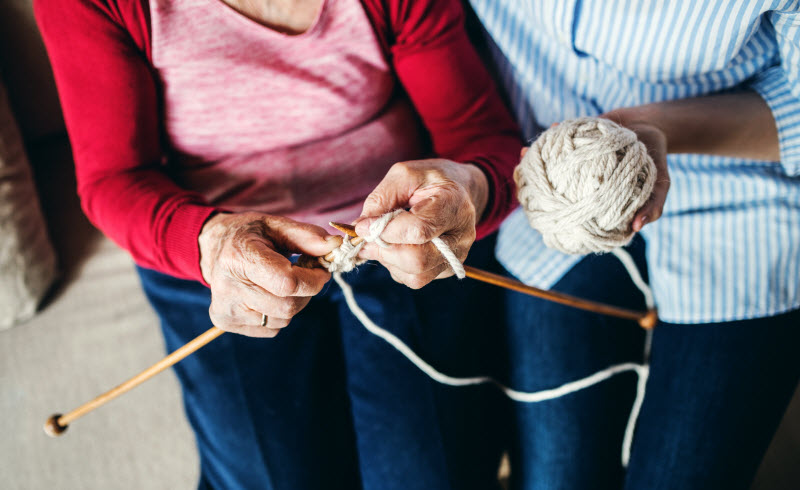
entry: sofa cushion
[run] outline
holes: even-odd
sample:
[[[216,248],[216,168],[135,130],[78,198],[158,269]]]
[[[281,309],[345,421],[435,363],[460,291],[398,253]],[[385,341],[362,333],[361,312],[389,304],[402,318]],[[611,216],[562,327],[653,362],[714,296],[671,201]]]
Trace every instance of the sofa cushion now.
[[[32,317],[40,301],[54,280],[56,271],[56,262],[53,248],[49,240],[32,175],[17,126],[10,109],[4,86],[0,83],[0,328],[6,328]]]
[[[32,0],[0,0],[0,72],[13,109],[16,115],[16,121],[26,143],[35,142],[43,137],[64,132],[64,125],[52,72],[44,45],[35,22],[32,6]]]

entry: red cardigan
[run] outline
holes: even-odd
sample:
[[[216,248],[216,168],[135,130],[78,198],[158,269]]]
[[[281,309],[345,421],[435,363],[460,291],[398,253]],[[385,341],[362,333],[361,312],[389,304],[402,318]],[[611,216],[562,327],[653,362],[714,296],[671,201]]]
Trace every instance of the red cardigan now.
[[[34,0],[35,12],[53,67],[74,155],[79,192],[84,210],[92,222],[129,252],[138,264],[175,276],[202,281],[197,238],[206,219],[217,210],[200,196],[177,186],[164,167],[169,150],[161,125],[160,85],[151,63],[150,22],[148,0]],[[458,0],[361,0],[387,58],[430,135],[435,153],[442,158],[477,164],[490,179],[491,199],[477,230],[479,238],[495,230],[514,205],[512,171],[517,162],[521,145],[516,125],[502,103],[492,81],[469,42],[463,26],[463,14]]]

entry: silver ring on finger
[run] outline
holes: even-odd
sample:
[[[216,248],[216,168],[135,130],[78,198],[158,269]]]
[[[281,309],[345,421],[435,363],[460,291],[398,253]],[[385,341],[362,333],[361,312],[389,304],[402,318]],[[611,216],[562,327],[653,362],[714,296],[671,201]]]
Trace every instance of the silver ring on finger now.
[[[263,327],[265,327],[267,323],[267,315],[262,313],[260,326]]]

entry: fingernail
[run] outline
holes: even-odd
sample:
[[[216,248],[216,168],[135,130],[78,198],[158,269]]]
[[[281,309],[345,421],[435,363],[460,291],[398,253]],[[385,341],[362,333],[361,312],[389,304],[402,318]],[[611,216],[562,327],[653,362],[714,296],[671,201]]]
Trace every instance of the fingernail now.
[[[342,241],[343,241],[342,237],[334,235],[332,235],[325,238],[325,242],[327,243],[329,247],[336,248],[340,247],[342,245]]]
[[[649,216],[646,215],[642,217],[640,221],[639,230],[641,230],[649,220]]]

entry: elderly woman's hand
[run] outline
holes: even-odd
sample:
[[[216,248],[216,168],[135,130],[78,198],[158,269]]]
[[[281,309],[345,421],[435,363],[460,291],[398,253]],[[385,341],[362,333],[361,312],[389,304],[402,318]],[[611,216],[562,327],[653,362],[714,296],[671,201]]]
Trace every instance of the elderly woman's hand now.
[[[458,163],[442,159],[429,159],[394,164],[383,180],[367,198],[360,218],[356,223],[356,231],[361,236],[369,236],[369,225],[381,215],[399,208],[411,208],[393,218],[380,237],[391,246],[384,248],[374,243],[367,244],[359,254],[363,258],[378,261],[388,269],[394,280],[415,289],[420,288],[437,278],[449,277],[453,273],[445,259],[430,241],[440,236],[460,260],[464,260],[475,238],[475,227],[482,214],[488,200],[488,182],[482,171],[474,165]]]
[[[341,244],[341,238],[328,235],[321,227],[296,222],[289,219],[257,213],[221,214],[211,217],[204,226],[198,239],[201,255],[201,269],[204,279],[211,287],[211,305],[209,311],[212,323],[223,330],[254,337],[273,337],[319,292],[331,276],[325,269],[307,269],[293,265],[287,258],[293,253],[304,253],[315,256],[325,255]],[[261,326],[262,314],[267,316],[266,326]]]

